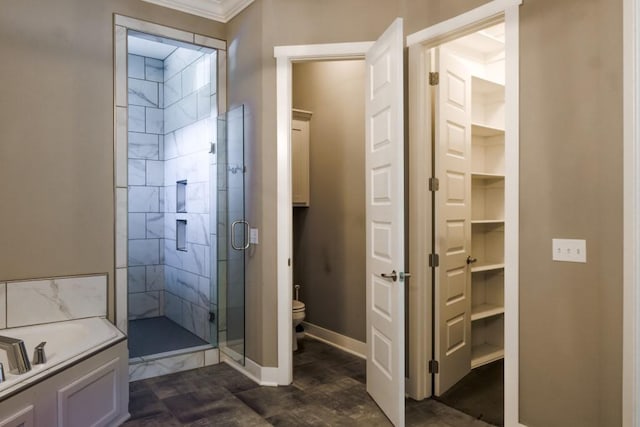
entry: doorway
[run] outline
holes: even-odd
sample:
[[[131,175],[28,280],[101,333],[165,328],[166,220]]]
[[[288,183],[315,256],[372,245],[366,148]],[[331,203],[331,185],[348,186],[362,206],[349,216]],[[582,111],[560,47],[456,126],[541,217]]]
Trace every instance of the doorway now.
[[[438,369],[432,369],[434,396],[453,407],[499,426],[504,425],[503,410],[504,308],[504,256],[505,120],[504,115],[505,95],[505,70],[504,23],[500,21],[430,49],[428,55],[431,60],[430,91],[432,142],[432,177],[440,185],[432,186],[433,200],[432,228],[433,232],[433,253],[438,255],[438,262],[432,264],[434,361]]]
[[[293,104],[292,95],[292,86],[293,62],[309,60],[348,59],[361,59],[373,43],[370,42],[330,45],[288,46],[274,48],[274,54],[277,59],[278,87],[277,103],[278,117],[278,172],[277,176],[278,186],[278,237],[277,252],[278,266],[277,270],[278,286],[278,369],[273,374],[273,381],[280,385],[290,385],[293,379],[292,334],[293,275],[291,269],[293,217],[292,211],[291,158],[292,151],[291,140],[291,121]]]
[[[298,47],[275,47],[275,54],[278,59],[278,180],[278,269],[279,295],[278,332],[279,384],[290,384],[292,377],[291,335],[287,330],[291,323],[291,181],[290,177],[291,81],[292,56],[299,60],[349,58],[365,58],[367,71],[365,83],[365,148],[366,218],[367,248],[366,252],[367,314],[367,390],[395,424],[404,425],[404,368],[402,352],[404,344],[403,321],[404,285],[404,216],[401,211],[404,204],[403,174],[404,144],[402,72],[402,19],[396,19],[376,42]]]
[[[409,365],[408,394],[419,399],[432,396],[498,425],[517,423],[517,348],[518,194],[517,5],[500,12],[487,10],[487,17],[478,19],[477,9],[440,25],[409,36],[410,155],[410,269],[413,275],[409,291]]]
[[[364,201],[365,187],[362,177],[364,173],[364,78],[365,66],[363,60],[344,60],[307,61],[294,63],[292,69],[292,194],[293,198],[292,263],[295,304],[304,308],[304,319],[298,327],[300,337],[306,334],[363,357],[366,353],[365,278],[365,205]],[[299,308],[295,315],[299,317]]]

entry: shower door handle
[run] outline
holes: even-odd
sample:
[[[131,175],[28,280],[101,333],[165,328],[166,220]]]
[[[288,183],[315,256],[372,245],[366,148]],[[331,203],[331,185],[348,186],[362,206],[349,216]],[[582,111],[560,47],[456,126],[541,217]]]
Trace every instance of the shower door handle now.
[[[250,231],[250,227],[249,223],[245,220],[237,220],[232,223],[231,228],[231,245],[234,250],[242,251],[248,249],[250,245],[250,240],[249,242],[248,236]],[[242,246],[235,246],[236,235],[235,230],[236,232],[236,226],[241,224],[246,227],[246,232],[244,236],[244,241]]]

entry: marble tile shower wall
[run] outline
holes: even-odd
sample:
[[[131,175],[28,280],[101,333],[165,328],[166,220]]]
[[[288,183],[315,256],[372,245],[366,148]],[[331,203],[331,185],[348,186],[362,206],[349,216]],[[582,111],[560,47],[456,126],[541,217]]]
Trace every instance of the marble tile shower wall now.
[[[164,235],[164,164],[163,159],[164,127],[164,62],[161,60],[129,54],[128,59],[128,246],[128,272],[129,320],[163,315],[164,267],[163,239]]]
[[[164,315],[204,339],[209,340],[209,315],[211,299],[211,257],[216,255],[210,249],[215,231],[210,231],[210,184],[215,188],[215,177],[210,183],[210,142],[214,139],[217,112],[215,52],[211,54],[179,47],[164,61],[133,55],[128,56],[129,151],[129,232],[128,286],[129,292],[129,320]],[[176,243],[176,220],[187,220],[186,250],[178,250]],[[176,185],[177,181],[186,181],[186,212],[177,212]]]
[[[215,188],[215,175],[210,176],[210,142],[214,141],[217,110],[215,63],[215,53],[211,54],[180,48],[165,59],[164,78],[164,123],[165,127],[164,144],[164,209],[164,262],[165,266],[164,315],[205,340],[210,341],[209,315],[211,299],[210,277],[216,273],[211,271],[211,258],[215,256],[215,246],[210,225],[210,188]],[[186,251],[177,250],[176,239],[176,220],[186,220]],[[186,181],[185,212],[177,212],[176,185],[178,181]]]

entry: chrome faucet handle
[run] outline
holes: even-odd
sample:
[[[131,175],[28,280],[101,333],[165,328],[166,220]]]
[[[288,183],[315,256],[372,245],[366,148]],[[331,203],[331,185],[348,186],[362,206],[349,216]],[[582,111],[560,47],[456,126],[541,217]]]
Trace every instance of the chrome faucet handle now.
[[[46,357],[44,349],[46,342],[41,342],[40,344],[36,346],[34,350],[33,365],[42,364],[46,363]]]
[[[31,366],[23,340],[15,338],[3,336],[0,336],[0,349],[6,351],[10,369],[10,373],[17,374],[22,374],[31,370]]]

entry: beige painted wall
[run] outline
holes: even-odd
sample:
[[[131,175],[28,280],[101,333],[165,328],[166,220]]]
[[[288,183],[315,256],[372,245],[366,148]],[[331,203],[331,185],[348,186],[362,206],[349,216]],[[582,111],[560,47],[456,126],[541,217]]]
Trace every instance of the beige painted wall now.
[[[313,112],[310,127],[310,207],[293,209],[293,261],[294,283],[301,285],[300,299],[306,304],[306,321],[360,341],[366,341],[365,286],[365,241],[364,156],[364,78],[365,66],[363,60],[308,62],[294,64],[292,81],[293,95],[293,107]]]
[[[521,174],[520,367],[521,419],[527,426],[621,426],[622,329],[622,2],[606,0],[572,1],[537,0],[525,2],[521,9],[521,110],[520,114]],[[551,241],[553,237],[587,239],[587,264],[551,262]]]
[[[109,273],[109,314],[113,317],[114,249],[113,142],[113,29],[113,12],[224,39],[224,26],[209,21],[137,1],[126,0],[106,1],[62,0],[54,2],[25,0],[3,4],[0,16],[0,51],[3,57],[0,75],[0,189],[3,207],[0,211],[0,281],[31,278],[98,273]]]

